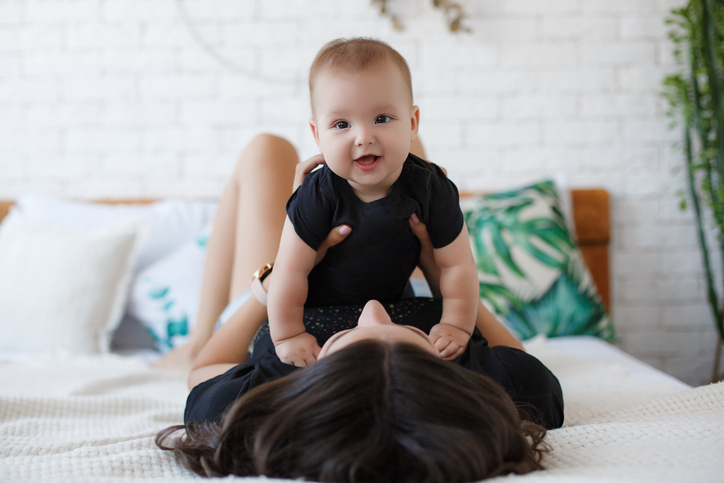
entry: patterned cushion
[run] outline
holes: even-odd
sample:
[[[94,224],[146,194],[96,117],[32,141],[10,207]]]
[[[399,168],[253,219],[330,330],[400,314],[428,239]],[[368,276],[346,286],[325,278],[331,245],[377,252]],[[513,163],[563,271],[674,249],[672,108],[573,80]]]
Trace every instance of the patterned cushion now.
[[[609,341],[615,341],[614,329],[579,250],[574,242],[561,210],[557,192],[552,181],[548,180],[519,189],[497,193],[463,202],[463,209],[478,270],[480,283],[480,296],[487,307],[515,333],[523,340],[542,334],[551,337],[567,335],[594,335]]]
[[[132,287],[127,307],[127,313],[140,321],[146,328],[155,341],[157,349],[162,353],[185,343],[195,323],[198,309],[207,241],[212,226],[208,225],[196,238],[183,244],[164,257],[147,267],[138,274]]]

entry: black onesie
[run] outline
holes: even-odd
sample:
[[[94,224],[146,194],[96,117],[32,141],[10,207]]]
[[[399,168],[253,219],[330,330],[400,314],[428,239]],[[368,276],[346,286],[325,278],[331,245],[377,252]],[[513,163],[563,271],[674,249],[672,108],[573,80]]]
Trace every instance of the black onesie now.
[[[523,351],[503,346],[491,347],[476,328],[465,352],[452,362],[473,371],[490,377],[501,385],[515,402],[523,418],[537,422],[549,429],[561,427],[563,420],[563,397],[559,381],[539,360]],[[255,337],[253,352],[246,363],[238,365],[223,374],[202,383],[193,388],[188,397],[184,418],[185,422],[219,421],[224,411],[237,399],[256,386],[289,374],[299,368],[282,363],[276,355],[266,323]],[[355,327],[362,305],[304,309],[304,321],[307,332],[315,336],[321,346],[336,332]],[[414,326],[428,333],[431,327],[439,322],[442,312],[442,301],[438,300],[417,298],[384,305],[395,323]]]
[[[352,232],[343,242],[329,250],[324,259],[308,275],[309,291],[305,307],[360,304],[373,300],[388,303],[399,301],[418,262],[421,245],[409,227],[408,220],[414,212],[426,224],[434,248],[442,248],[455,240],[463,228],[463,217],[459,204],[458,190],[439,167],[409,153],[399,177],[386,197],[367,203],[358,198],[347,181],[333,173],[326,165],[308,175],[302,184],[288,201],[287,212],[296,232],[305,243],[316,250],[334,227],[344,224],[351,226]]]

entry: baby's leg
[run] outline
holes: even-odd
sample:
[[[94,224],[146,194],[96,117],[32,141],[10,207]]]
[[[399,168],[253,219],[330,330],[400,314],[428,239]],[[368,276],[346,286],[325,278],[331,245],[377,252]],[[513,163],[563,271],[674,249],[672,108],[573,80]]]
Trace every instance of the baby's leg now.
[[[186,372],[193,366],[194,362],[213,334],[217,319],[228,303],[247,290],[253,273],[266,263],[274,262],[285,217],[285,204],[291,193],[295,167],[298,161],[297,153],[291,144],[281,138],[270,135],[260,135],[253,139],[242,153],[221,198],[208,244],[197,320],[187,345],[170,353],[158,363],[158,367]],[[226,322],[241,321],[234,324],[240,329],[237,334],[238,345],[244,351],[257,329],[266,319],[266,308],[252,297]]]

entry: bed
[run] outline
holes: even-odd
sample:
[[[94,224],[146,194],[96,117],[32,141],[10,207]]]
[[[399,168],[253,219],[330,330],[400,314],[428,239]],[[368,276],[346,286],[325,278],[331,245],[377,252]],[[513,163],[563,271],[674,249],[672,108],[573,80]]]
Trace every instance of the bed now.
[[[127,356],[112,352],[92,355],[64,354],[28,354],[0,355],[0,478],[4,481],[181,481],[198,479],[154,444],[154,436],[161,428],[181,422],[187,390],[184,377],[151,368],[141,352]],[[575,336],[554,338],[536,337],[525,342],[527,350],[543,361],[561,380],[566,404],[564,428],[549,432],[547,440],[552,449],[545,459],[546,471],[511,478],[538,481],[600,482],[605,481],[724,481],[724,383],[692,388],[626,354],[610,344],[593,337]],[[610,308],[608,270],[608,198],[601,190],[573,191],[573,212],[578,240],[605,303]],[[11,202],[0,204],[0,218],[6,214]],[[0,325],[19,321],[7,321],[0,314]],[[260,478],[249,478],[244,481],[272,481]]]

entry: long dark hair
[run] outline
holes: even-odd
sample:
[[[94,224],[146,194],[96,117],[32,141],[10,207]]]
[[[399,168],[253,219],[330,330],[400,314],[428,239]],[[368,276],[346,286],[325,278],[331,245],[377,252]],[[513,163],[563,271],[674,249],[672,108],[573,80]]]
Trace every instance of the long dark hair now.
[[[237,400],[224,415],[221,423],[189,424],[169,427],[157,435],[156,444],[163,449],[173,451],[184,465],[201,476],[254,475],[332,482],[468,482],[510,473],[524,474],[542,468],[541,457],[546,450],[543,441],[545,430],[540,426],[521,419],[512,400],[494,380],[448,362],[443,361],[416,347],[405,344],[363,341],[340,350],[304,369],[256,388]],[[169,437],[182,428],[185,434],[166,443]]]

